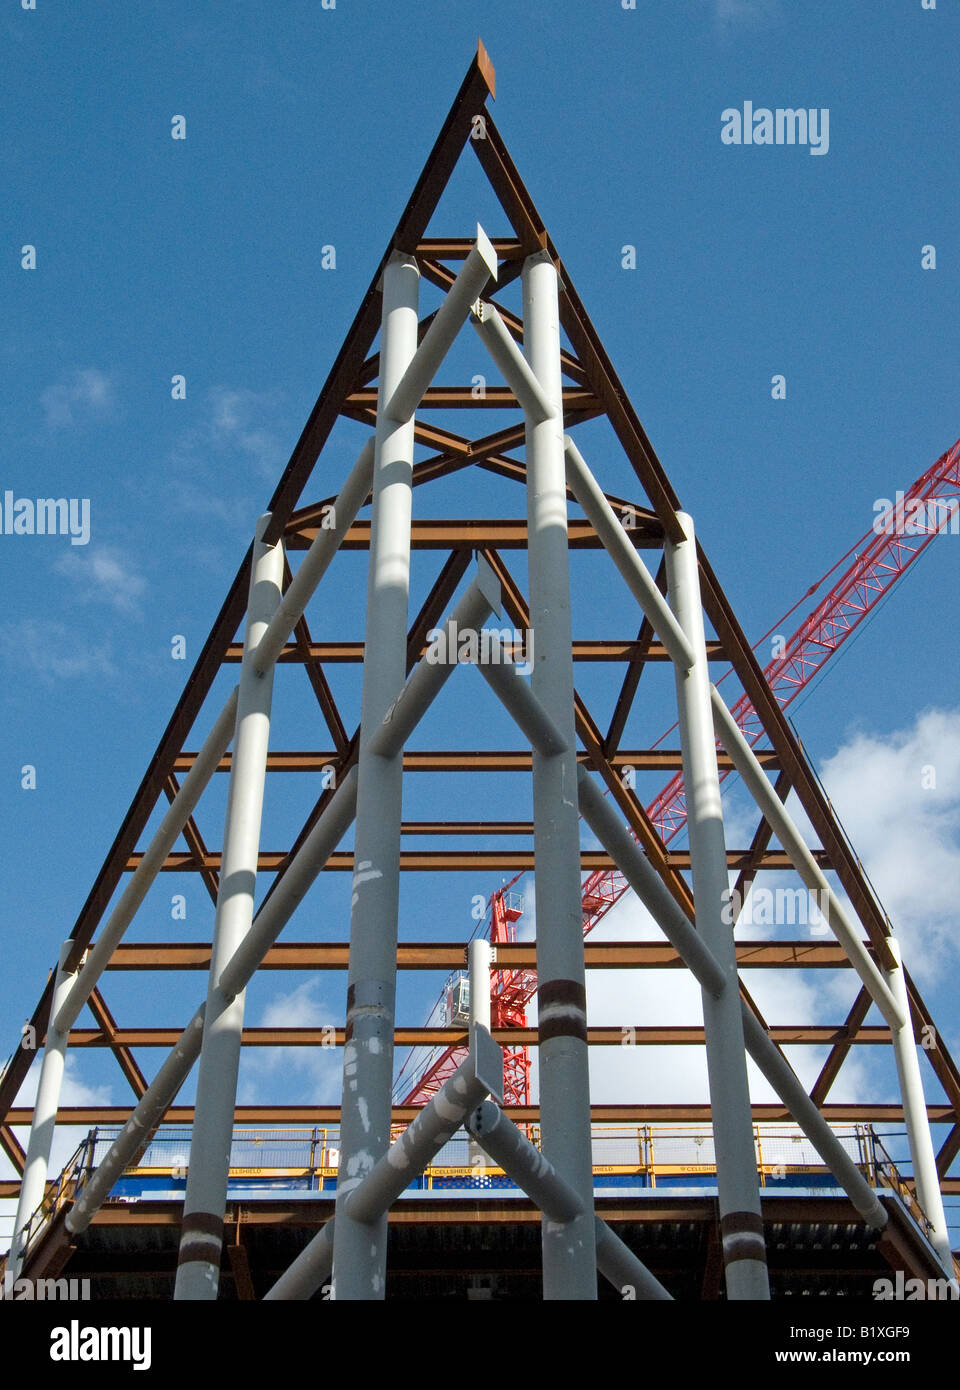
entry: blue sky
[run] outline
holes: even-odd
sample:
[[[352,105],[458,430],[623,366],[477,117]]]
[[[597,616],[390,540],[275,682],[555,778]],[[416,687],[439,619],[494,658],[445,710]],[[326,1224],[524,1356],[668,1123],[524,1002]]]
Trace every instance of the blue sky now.
[[[3,874],[0,1054],[8,1054],[76,917],[473,54],[478,29],[497,68],[497,124],[748,635],[759,636],[870,526],[874,501],[907,486],[958,438],[957,6],[948,0],[851,0],[826,8],[766,0],[559,3],[526,12],[509,3],[395,5],[380,0],[216,6],[38,1],[36,12],[5,5],[0,30],[7,57],[0,236],[0,353],[4,391],[0,495],[89,497],[92,540],[0,535]],[[942,537],[793,715],[821,773],[888,904],[909,877],[906,847],[936,844],[936,884],[957,882],[960,747],[955,598],[960,537]],[[940,898],[929,911],[912,891],[903,902],[931,1008],[960,1051],[955,995],[960,962]],[[721,111],[743,105],[830,109],[830,148],[723,146]],[[401,931],[411,938],[467,936],[471,896],[497,886],[454,879],[423,892],[405,884]],[[120,1022],[177,1023],[203,992],[196,974],[145,1000],[136,981],[110,976],[105,991]],[[469,153],[433,230],[466,236],[479,216],[490,236],[506,234]],[[188,922],[170,923],[167,877],[133,930],[142,939],[208,935],[211,913],[199,882],[188,884]],[[277,746],[328,746],[301,673],[284,673]],[[341,1016],[339,985],[273,978],[252,988],[248,1020],[266,1020],[287,982],[307,1009]],[[359,636],[358,569],[345,564],[314,634]],[[484,474],[442,494],[448,509],[520,512],[523,496]],[[264,847],[297,828],[314,795],[305,779],[289,778],[270,804]],[[363,435],[350,427],[334,435],[302,500],[334,492]],[[125,1087],[109,1055],[84,1053],[76,1077],[120,1103]],[[610,491],[638,495],[627,465],[598,441],[594,469]],[[438,980],[404,982],[400,1021],[424,1017]],[[637,626],[627,604],[603,589],[602,636]],[[326,875],[322,902],[346,936],[348,883]],[[210,844],[219,844],[224,787],[215,787],[200,822]],[[924,760],[940,765],[936,796],[918,801],[911,779]],[[666,726],[666,688],[635,725],[656,737]],[[437,715],[452,747],[462,709],[452,696]],[[574,596],[580,620],[597,622],[596,590]],[[602,708],[617,693],[604,671],[588,686]],[[865,768],[883,768],[867,805],[855,789]],[[355,672],[330,674],[347,705],[358,691]],[[437,810],[433,790],[418,788],[410,814]],[[187,663],[170,660],[172,635],[187,637]],[[786,375],[787,399],[771,400],[773,374]],[[171,400],[173,374],[186,376],[186,400]],[[476,696],[495,744],[498,715]],[[24,765],[37,767],[36,790],[20,789]],[[22,246],[36,246],[36,270],[21,269]],[[921,269],[922,246],[936,246],[936,270]],[[515,817],[526,815],[529,792],[516,786]],[[621,268],[623,246],[636,246],[636,270]],[[187,139],[171,139],[173,116],[185,116]],[[336,247],[336,269],[319,267],[325,245]],[[496,814],[500,790],[480,794]]]

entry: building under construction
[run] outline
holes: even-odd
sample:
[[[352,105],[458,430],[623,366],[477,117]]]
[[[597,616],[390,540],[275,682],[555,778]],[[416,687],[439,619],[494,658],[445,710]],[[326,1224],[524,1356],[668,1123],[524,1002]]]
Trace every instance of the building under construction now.
[[[904,502],[923,501],[927,524],[876,529],[765,670],[746,637],[493,121],[494,69],[480,46],[143,779],[0,1083],[0,1142],[21,1176],[0,1190],[19,1202],[6,1279],[90,1278],[93,1297],[202,1300],[415,1298],[759,1300],[816,1294],[870,1298],[878,1278],[955,1279],[943,1202],[960,1142],[960,1074],[902,960],[895,933],[784,711],[957,511],[960,445],[926,468]],[[238,1104],[238,1073],[248,1049],[330,1048],[342,1078],[336,1103]],[[249,982],[271,970],[332,973],[346,980],[346,1012],[337,1026],[251,1028],[243,1016]],[[766,1017],[742,980],[744,970],[841,972],[850,985],[846,1015],[816,1026]],[[635,1012],[599,1026],[588,1017],[588,982],[616,978],[628,992],[643,970],[698,988],[703,1021],[654,1023]],[[127,932],[160,873],[202,882],[211,902],[204,940],[145,940]],[[132,972],[160,1000],[173,971],[197,981],[195,1009],[160,1026],[118,1023],[108,1003],[113,972]],[[131,1089],[123,1106],[60,1104],[67,1049],[109,1048]],[[428,918],[432,882],[445,873],[488,882],[479,913],[411,935],[401,896],[413,880]],[[434,226],[455,167],[475,158],[492,191],[498,223]],[[862,1046],[893,1055],[897,1100],[833,1100],[845,1060]],[[661,1049],[695,1049],[704,1057],[710,1102],[651,1099]],[[768,876],[819,914],[744,932],[743,909]],[[278,737],[293,681],[310,692],[327,744],[304,751]],[[427,1023],[398,1017],[398,982],[406,971],[431,972],[444,986]],[[344,565],[363,566],[365,627],[351,630],[329,587]],[[274,814],[293,775],[311,779],[310,812],[281,844]],[[591,1058],[614,1053],[634,1068],[612,1103],[591,1098]],[[719,789],[732,773],[751,809],[753,835],[730,844]],[[591,932],[630,893],[652,929],[629,940]],[[814,1085],[804,1085],[783,1048],[826,1048]],[[62,1172],[50,1157],[57,1125],[86,1135]],[[360,442],[352,468],[327,443],[346,421]],[[329,908],[322,885],[337,874],[353,883],[347,910]],[[641,738],[643,708],[668,711],[666,741]],[[34,1105],[17,1104],[37,1044],[43,1066]],[[336,694],[333,670],[356,673],[358,699]],[[608,483],[627,464],[636,485],[624,497]],[[466,385],[443,380],[464,361],[479,365]],[[630,629],[604,633],[611,612],[631,612]],[[904,1153],[883,1142],[889,1124],[906,1131]],[[760,1078],[772,1100],[752,1100],[749,1066]],[[792,795],[816,839],[798,829]]]

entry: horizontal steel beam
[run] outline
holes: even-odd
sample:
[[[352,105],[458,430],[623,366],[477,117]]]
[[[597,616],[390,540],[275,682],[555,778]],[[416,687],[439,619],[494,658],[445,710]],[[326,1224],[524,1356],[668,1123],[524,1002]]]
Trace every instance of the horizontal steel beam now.
[[[404,770],[409,772],[530,771],[531,753],[523,750],[407,750],[404,754]],[[631,767],[637,772],[678,770],[683,766],[679,749],[621,749],[609,757],[610,766],[622,769]],[[335,764],[342,755],[333,750],[274,750],[268,754],[267,770],[281,772],[316,772]],[[175,760],[174,772],[189,770],[197,755],[185,750]],[[779,764],[775,754],[763,752],[758,756],[762,765],[776,770]],[[216,771],[226,773],[232,768],[232,756],[228,753],[220,760]],[[727,756],[718,754],[718,767],[728,769],[733,766]],[[586,763],[591,755],[580,751],[577,760]]]
[[[402,871],[487,872],[531,871],[535,868],[533,850],[418,851],[401,851],[399,867]],[[789,857],[782,852],[767,851],[758,862],[746,848],[727,851],[727,866],[733,870],[749,866],[753,870],[785,870],[793,867]],[[170,854],[160,867],[163,872],[199,872],[205,869],[219,870],[222,865],[220,851],[209,851],[201,857],[184,852]],[[581,851],[581,871],[616,868],[611,856],[602,851]],[[342,871],[353,872],[353,851],[338,851],[331,855],[325,864],[325,872]],[[275,871],[286,861],[287,851],[261,851],[258,860],[258,871],[267,872]],[[680,870],[690,868],[689,851],[668,852],[665,858],[668,866]],[[136,852],[127,859],[126,870],[136,870],[142,856]]]
[[[835,940],[762,942],[737,941],[736,946],[738,969],[798,968],[803,969],[849,969],[850,963],[842,947]],[[209,970],[210,943],[123,943],[114,951],[108,970]],[[584,945],[587,969],[625,968],[662,969],[685,968],[675,949],[666,941],[610,942],[587,940]],[[346,970],[349,959],[348,943],[279,941],[267,952],[260,969]],[[467,952],[464,943],[399,943],[397,958],[399,969],[434,970],[447,973],[467,966]],[[534,941],[497,944],[494,969],[536,971],[536,950]]]
[[[414,550],[445,550],[462,548],[527,549],[527,524],[525,520],[504,518],[487,519],[421,520],[414,518],[411,529],[411,545]],[[568,523],[568,543],[571,549],[603,549],[602,542],[587,520],[572,519]],[[662,530],[653,522],[647,523],[642,521],[630,530],[630,538],[635,547],[655,549],[662,545]],[[341,545],[342,550],[368,550],[370,542],[370,521],[361,519],[352,525]],[[319,527],[314,525],[288,532],[284,539],[288,550],[306,549],[311,545]]]
[[[704,1044],[704,1029],[700,1026],[587,1026],[587,1041],[591,1046],[675,1046]],[[851,1037],[842,1025],[771,1025],[768,1030],[772,1041],[781,1046],[804,1045],[826,1046],[842,1041],[862,1045],[890,1044],[891,1039],[887,1026],[863,1026]],[[183,1030],[175,1027],[116,1028],[113,1036],[95,1028],[70,1030],[69,1047],[173,1047]],[[244,1027],[242,1034],[243,1046],[344,1046],[344,1028],[329,1026],[308,1027]],[[465,1026],[397,1026],[394,1031],[394,1043],[397,1047],[467,1045],[469,1032]],[[535,1047],[540,1041],[536,1027],[493,1027],[491,1036],[502,1045]]]
[[[579,662],[628,663],[637,659],[661,663],[671,659],[661,643],[654,641],[648,646],[632,639],[576,640],[572,644],[573,660]],[[278,664],[301,664],[311,661],[336,664],[347,663],[361,664],[364,658],[364,643],[360,641],[314,641],[301,644],[287,643],[277,657]],[[715,640],[706,643],[708,660],[725,663],[726,658],[722,645]],[[242,643],[230,643],[224,658],[224,663],[237,664],[242,660]],[[417,660],[426,652],[428,644],[424,643],[420,651],[416,654]]]
[[[591,1124],[684,1123],[711,1123],[710,1104],[685,1102],[646,1104],[595,1104],[591,1106]],[[340,1121],[340,1105],[313,1104],[238,1106],[235,1111],[235,1125],[337,1125]],[[896,1104],[868,1104],[835,1102],[820,1106],[821,1113],[828,1123],[891,1123],[903,1121],[903,1106]],[[131,1115],[131,1106],[60,1106],[57,1115],[57,1124],[88,1127],[95,1125],[123,1125]],[[752,1105],[753,1122],[795,1124],[789,1111],[781,1102]],[[950,1125],[958,1119],[953,1106],[942,1103],[931,1103],[926,1107],[930,1123]],[[194,1106],[173,1105],[166,1111],[163,1122],[168,1125],[193,1124]],[[518,1123],[540,1123],[539,1106],[506,1107],[507,1113]],[[32,1107],[13,1107],[6,1122],[13,1127],[30,1125],[33,1113]],[[391,1123],[406,1124],[415,1117],[420,1107],[395,1105],[392,1110]]]
[[[474,247],[476,241],[466,238],[422,238],[416,247],[417,257],[422,255],[441,260],[454,260],[465,259]],[[500,260],[511,260],[522,259],[525,255],[522,243],[515,239],[507,238],[490,238],[490,243]]]
[[[487,386],[481,395],[471,385],[430,387],[424,394],[419,405],[419,410],[470,409],[510,409],[519,410],[521,405],[511,387]],[[586,409],[600,411],[601,404],[591,391],[578,387],[566,387],[563,392],[565,413]],[[375,410],[377,405],[377,389],[360,389],[351,393],[344,403],[347,410]]]

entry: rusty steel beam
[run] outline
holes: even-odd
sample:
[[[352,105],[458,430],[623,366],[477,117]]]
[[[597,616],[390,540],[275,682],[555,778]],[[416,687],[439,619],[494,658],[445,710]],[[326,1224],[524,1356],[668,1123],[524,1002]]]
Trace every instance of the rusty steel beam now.
[[[418,259],[425,256],[435,259],[448,260],[464,260],[475,245],[475,240],[460,238],[436,238],[422,238],[415,249]],[[504,238],[489,238],[499,260],[514,260],[523,258],[523,247],[517,240]]]
[[[103,1039],[103,1044],[111,1049],[127,1081],[139,1101],[147,1089],[147,1082],[130,1049],[135,1044],[128,1042],[123,1035],[127,1030],[119,1029],[99,990],[95,987],[89,995],[87,1003],[98,1026],[98,1036]],[[179,1039],[179,1031],[170,1046]]]
[[[471,557],[466,551],[453,551],[445,561],[435,582],[422,605],[408,632],[406,663],[407,676],[426,651],[428,633],[446,612],[453,599],[458,586],[470,567]]]
[[[225,1247],[231,1272],[233,1277],[238,1301],[256,1301],[256,1295],[252,1277],[248,1253],[246,1247],[238,1241]]]
[[[0,1123],[0,1145],[13,1165],[18,1174],[22,1176],[25,1164],[26,1154],[9,1125]],[[19,1181],[16,1188],[19,1193]]]
[[[467,548],[471,551],[488,547],[500,549],[525,549],[527,542],[527,522],[521,519],[505,518],[413,519],[411,530],[411,545],[414,550]],[[570,549],[600,550],[603,544],[586,519],[572,518],[567,525]],[[369,549],[370,520],[358,520],[350,527],[340,549],[352,551]],[[662,531],[640,524],[628,534],[637,549],[657,549],[662,543]],[[309,525],[288,534],[285,539],[289,550],[308,549],[317,533],[318,525]]]
[[[797,968],[802,969],[849,969],[849,960],[837,941],[810,941],[736,942],[739,969]],[[121,943],[115,950],[107,970],[209,970],[210,943]],[[673,947],[667,941],[613,942],[587,940],[584,947],[587,968],[676,969],[687,968]],[[261,969],[344,970],[348,965],[349,947],[347,942],[279,942],[268,950]],[[466,967],[467,951],[465,943],[400,943],[398,947],[398,968],[449,971]],[[535,942],[500,943],[496,948],[496,967],[536,971]]]
[[[637,639],[632,646],[633,650],[628,658],[629,664],[622,683],[603,745],[604,754],[609,759],[616,753],[625,728],[644,667],[649,660],[670,659],[663,645],[655,639],[654,628],[645,615]],[[655,578],[656,587],[662,594],[666,594],[666,573],[665,560],[661,558]],[[720,660],[725,658],[719,643],[707,642],[706,647],[708,660]]]
[[[325,676],[320,659],[314,655],[310,631],[305,616],[301,615],[294,628],[294,649],[303,664],[320,709],[337,749],[338,756],[343,757],[347,750],[350,742],[334,697]],[[283,570],[285,592],[292,580],[292,574],[288,559],[284,554]]]
[[[903,968],[915,1040],[920,1045],[947,1097],[954,1107],[960,1121],[960,1073],[938,1030],[926,1005],[909,973]]]
[[[29,1068],[45,1038],[52,1002],[55,977],[51,970],[48,975],[44,988],[19,1042],[0,1079],[0,1125],[6,1122],[9,1109],[18,1093]],[[29,1036],[30,1046],[24,1045]]]
[[[741,869],[735,885],[733,901],[743,904],[755,877],[756,871],[772,837],[772,830],[765,818],[762,817],[752,840],[749,852],[749,860]],[[791,785],[788,777],[781,772],[776,780],[774,789],[780,800],[785,802]]]
[[[950,1167],[960,1151],[960,1121],[951,1130],[937,1154],[937,1167],[941,1180],[941,1188],[943,1192],[960,1190],[960,1177],[950,1179],[946,1177]]]
[[[711,1123],[710,1104],[685,1102],[644,1104],[595,1104],[591,1106],[591,1123],[616,1125],[652,1123]],[[269,1125],[284,1126],[338,1125],[340,1118],[340,1105],[307,1103],[286,1105],[243,1105],[235,1107],[235,1126]],[[829,1123],[895,1123],[903,1121],[903,1108],[897,1104],[832,1103],[822,1107],[823,1118]],[[131,1114],[130,1106],[61,1106],[57,1113],[57,1123],[71,1126],[124,1125]],[[752,1105],[752,1120],[756,1123],[775,1123],[794,1124],[790,1111],[779,1102]],[[166,1113],[163,1124],[175,1126],[191,1125],[194,1117],[194,1106],[174,1105]],[[505,1111],[517,1124],[540,1123],[539,1105],[506,1107]],[[927,1106],[929,1122],[933,1124],[953,1124],[956,1115],[950,1105],[934,1103]],[[407,1124],[417,1116],[419,1106],[393,1106],[392,1123]],[[32,1118],[32,1107],[15,1107],[10,1111],[8,1123],[17,1126],[30,1125]]]
[[[505,772],[530,771],[532,754],[523,750],[407,750],[404,755],[404,769],[413,772]],[[277,772],[318,772],[332,765],[341,767],[341,755],[335,750],[275,750],[268,754],[267,770]],[[661,748],[657,749],[622,749],[606,760],[612,768],[632,767],[638,771],[665,771],[678,769],[682,766],[680,749]],[[197,755],[195,751],[183,751],[176,759],[177,772],[189,771]],[[776,769],[779,761],[775,753],[762,750],[755,755],[763,766]],[[233,755],[226,753],[215,770],[221,773],[230,772]],[[718,752],[718,765],[722,768],[733,768],[728,754]],[[590,752],[579,751],[578,762],[592,763]]]
[[[862,987],[858,992],[844,1024],[841,1037],[834,1044],[810,1093],[811,1099],[818,1107],[823,1104],[849,1051],[851,1040],[860,1030],[873,1002],[869,992]]]
[[[434,386],[427,389],[420,403],[420,409],[521,409],[520,405],[510,387],[487,386],[479,396],[471,386]],[[564,413],[575,411],[600,411],[602,407],[590,391],[575,387],[566,387],[563,392]],[[345,413],[375,410],[378,396],[377,389],[357,389],[347,396]]]
[[[624,1046],[625,1030],[632,1046],[699,1046],[704,1044],[703,1026],[670,1025],[650,1026],[624,1024],[615,1026],[590,1026],[587,1030],[588,1044],[599,1046]],[[844,1025],[796,1025],[767,1026],[768,1034],[777,1045],[828,1045],[840,1039],[856,1045],[890,1044],[890,1032],[886,1025],[862,1027],[849,1039]],[[75,1028],[69,1033],[70,1048],[143,1047],[173,1047],[182,1035],[182,1028],[154,1026],[117,1029],[111,1038],[104,1030]],[[280,1046],[343,1047],[345,1038],[345,1028],[317,1027],[245,1027],[242,1032],[242,1045],[257,1047]],[[394,1043],[397,1047],[468,1045],[469,1033],[464,1026],[395,1026]],[[499,1044],[512,1046],[539,1046],[539,1033],[536,1027],[495,1027],[491,1034]]]
[[[219,875],[205,865],[204,861],[207,854],[207,847],[196,823],[194,816],[189,816],[185,824],[182,833],[200,870],[202,881],[215,907],[219,886]],[[165,780],[163,789],[171,805],[179,791],[180,785],[175,773],[171,772]]]
[[[652,641],[647,645],[642,635],[636,639],[574,640],[572,647],[573,660],[579,662],[630,663],[665,662],[671,659],[660,641]],[[363,661],[364,645],[363,641],[328,641],[320,642],[312,640],[306,643],[287,643],[276,660],[283,664],[322,662],[338,664],[349,663],[357,664]],[[707,642],[708,660],[726,663],[727,658],[720,642]],[[230,643],[224,658],[224,663],[239,664],[242,654],[242,643]],[[469,562],[462,551],[452,552],[466,566]],[[775,756],[760,752],[759,758]],[[418,657],[427,649],[424,643]]]
[[[463,872],[483,871],[498,872],[528,871],[534,869],[533,850],[402,850],[399,869],[406,872],[424,871]],[[220,851],[208,851],[202,865],[198,865],[190,853],[175,852],[168,855],[161,866],[161,872],[199,872],[203,866],[219,870],[221,866]],[[582,850],[580,857],[583,872],[616,867],[610,855],[602,850]],[[287,862],[290,852],[261,850],[258,857],[258,871],[274,872]],[[792,868],[792,862],[786,852],[768,851],[756,867],[761,870],[785,871]],[[354,871],[353,851],[335,851],[327,861],[323,872]],[[674,875],[691,867],[689,850],[665,852],[662,863]],[[750,849],[727,850],[727,866],[732,869],[739,869],[750,860]],[[127,862],[127,871],[134,872],[143,856],[135,852]],[[818,862],[826,863],[823,852],[815,856]]]

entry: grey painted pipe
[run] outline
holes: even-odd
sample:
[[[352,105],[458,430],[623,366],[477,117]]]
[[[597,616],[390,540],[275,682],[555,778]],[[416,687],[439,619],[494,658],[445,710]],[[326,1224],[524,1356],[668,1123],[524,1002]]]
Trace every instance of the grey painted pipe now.
[[[716,687],[710,687],[715,732],[807,888],[819,891],[827,902],[827,920],[869,993],[892,1030],[902,1027],[905,1021],[902,1011],[805,843],[799,831],[765,775],[763,770]]]
[[[481,1024],[471,1027],[471,1049],[466,1059],[432,1099],[424,1106],[387,1152],[345,1199],[345,1210],[352,1220],[367,1223],[375,1222],[386,1212],[413,1180],[421,1174],[436,1154],[462,1125],[467,1114],[478,1106],[494,1087],[502,1098],[502,1052]]]
[[[343,542],[370,490],[373,471],[374,446],[372,436],[365,444],[333,505],[332,519],[334,523],[330,529],[321,528],[302,560],[275,613],[258,645],[253,660],[255,669],[262,674],[276,661],[292,631],[303,614],[312,595]]]
[[[584,818],[693,974],[702,988],[718,997],[725,984],[725,973],[621,821],[614,806],[600,792],[586,767],[581,764],[578,769],[580,808]]]
[[[237,948],[219,978],[220,990],[230,999],[243,990],[318,876],[353,820],[356,806],[357,772],[356,767],[350,769],[270,897],[263,903],[248,934]]]
[[[534,842],[538,917],[546,926],[537,940],[540,1109],[543,1147],[553,1166],[577,1194],[582,1211],[564,1229],[548,1221],[541,1222],[544,1298],[551,1300],[596,1300],[597,1291],[589,1079],[582,910],[566,485],[563,450],[562,391],[558,274],[549,253],[544,250],[525,259],[522,275],[525,356],[555,414],[542,422],[527,414],[525,422],[530,620],[536,644],[531,690],[564,741],[564,752],[548,757],[533,748]]]
[[[672,1296],[605,1221],[598,1217],[596,1221],[597,1260],[599,1271],[622,1293],[625,1288],[630,1288],[638,1301],[673,1301]]]
[[[337,1298],[380,1301],[385,1293],[387,1218],[373,1227],[352,1220],[343,1205],[351,1185],[356,1185],[387,1151],[390,1143],[393,1041],[395,1013],[403,768],[402,753],[386,759],[370,752],[369,744],[406,682],[414,419],[397,424],[383,404],[390,401],[417,350],[419,269],[413,256],[395,251],[383,271],[379,391],[369,557],[348,982],[341,1108],[341,1155],[334,1236]]]
[[[491,662],[477,662],[477,669],[498,697],[536,751],[547,758],[566,752],[568,745],[530,686],[506,657],[502,645],[495,636],[488,634],[492,656]]]
[[[227,1001],[218,987],[219,975],[252,927],[270,729],[274,665],[261,675],[254,666],[254,653],[281,600],[284,562],[282,542],[269,546],[263,538],[270,520],[269,513],[258,521],[253,548],[233,753],[224,829],[222,862],[216,908],[195,1107],[190,1164],[185,1196],[174,1300],[214,1300],[217,1296],[243,1022],[244,994]]]
[[[483,623],[492,612],[500,612],[501,587],[487,561],[481,557],[478,563],[478,573],[443,627],[446,661],[433,660],[429,650],[411,673],[397,698],[387,711],[379,728],[372,734],[368,746],[368,752],[384,758],[391,758],[399,752],[457,665],[456,654],[450,659],[451,650],[456,651],[458,634],[465,631],[478,634]]]
[[[537,424],[557,415],[557,411],[542,389],[539,382],[508,331],[495,305],[488,303],[477,303],[471,321],[527,416]]]
[[[719,996],[702,991],[703,1022],[716,1156],[718,1198],[726,1289],[730,1300],[770,1299],[733,929],[724,919],[723,905],[729,890],[725,840],[712,714],[697,552],[692,519],[683,512],[676,513],[685,538],[680,543],[665,539],[664,552],[671,606],[696,658],[688,671],[674,663],[688,818],[688,828],[697,930],[724,973],[725,985]]]
[[[196,807],[202,794],[234,736],[239,687],[234,687],[195,761],[169,808],[108,921],[100,931],[56,1018],[56,1029],[67,1032],[76,1020],[160,870],[164,861]]]
[[[334,1229],[335,1218],[331,1217],[295,1260],[264,1296],[264,1301],[307,1301],[329,1276],[333,1267]]]
[[[422,341],[404,370],[402,377],[389,398],[385,413],[393,422],[406,423],[412,418],[435,374],[466,320],[473,303],[482,292],[490,279],[496,280],[498,264],[496,252],[478,223],[475,243]]]
[[[196,1012],[134,1110],[123,1129],[83,1188],[79,1198],[66,1217],[65,1225],[71,1234],[78,1234],[87,1229],[94,1216],[145,1141],[157,1126],[172,1103],[200,1053],[205,1009],[203,1004]]]
[[[519,1130],[497,1105],[490,1101],[484,1101],[469,1116],[466,1122],[468,1131],[494,1162],[524,1191],[551,1222],[565,1225],[583,1214],[583,1205],[578,1195],[560,1175],[549,1161]]]
[[[690,642],[627,536],[625,530],[572,439],[564,436],[566,479],[574,495],[673,661],[684,672],[694,665],[694,653]]]

